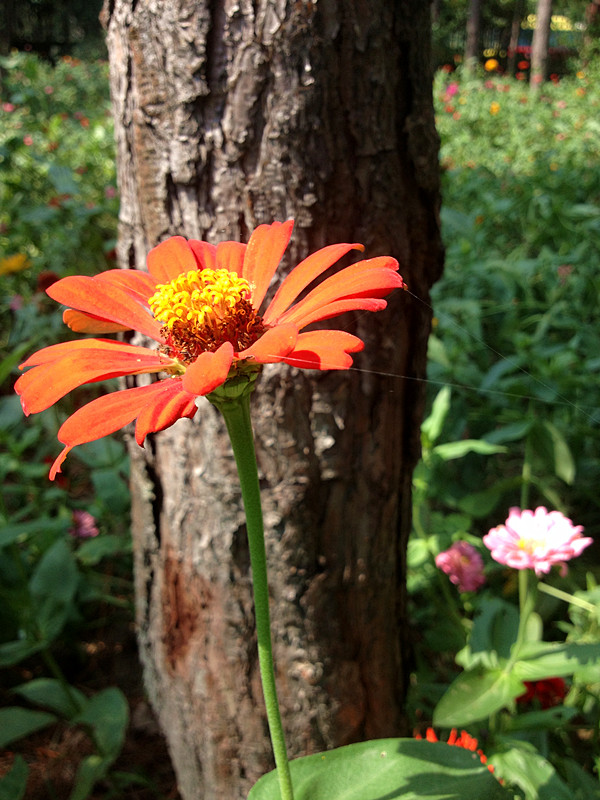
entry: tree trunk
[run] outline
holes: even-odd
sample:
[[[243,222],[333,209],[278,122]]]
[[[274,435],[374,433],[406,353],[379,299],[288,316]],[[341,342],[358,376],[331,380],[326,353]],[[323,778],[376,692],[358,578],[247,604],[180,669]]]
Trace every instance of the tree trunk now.
[[[511,28],[510,39],[508,49],[507,72],[509,75],[514,76],[518,59],[518,45],[522,21],[525,9],[525,0],[515,0]]]
[[[531,88],[537,89],[546,78],[547,74],[548,51],[552,10],[552,0],[538,0],[536,11],[536,25],[533,35],[531,55],[531,67],[530,78]]]
[[[480,52],[481,3],[481,0],[469,0],[469,10],[466,29],[466,40],[464,58],[465,67],[469,70],[473,70],[478,63]]]
[[[408,661],[405,597],[405,551],[411,523],[411,476],[419,455],[427,341],[430,325],[429,288],[441,273],[443,255],[439,227],[439,181],[431,86],[429,5],[421,0],[312,0],[177,0],[107,0],[102,16],[107,30],[116,131],[121,208],[118,256],[121,267],[144,269],[148,248],[172,234],[208,240],[245,239],[257,224],[294,217],[297,223],[282,273],[312,250],[338,241],[363,241],[368,256],[395,255],[411,292],[396,292],[383,314],[349,314],[343,325],[366,340],[355,371],[337,373],[300,372],[278,364],[265,369],[252,400],[266,528],[277,680],[290,753],[296,756],[362,739],[405,734],[404,702]],[[219,413],[206,401],[193,421],[185,420],[148,440],[145,451],[132,444],[132,496],[138,636],[147,690],[165,733],[184,800],[242,798],[260,775],[272,766],[257,666],[247,542],[235,467]]]

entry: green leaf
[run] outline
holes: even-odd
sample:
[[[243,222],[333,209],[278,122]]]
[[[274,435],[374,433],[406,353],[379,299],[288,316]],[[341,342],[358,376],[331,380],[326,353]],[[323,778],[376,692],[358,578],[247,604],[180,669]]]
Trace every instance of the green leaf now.
[[[446,418],[450,408],[450,401],[451,395],[450,388],[445,385],[436,396],[433,402],[431,412],[427,418],[423,421],[421,430],[428,444],[432,444],[439,438]]]
[[[567,785],[559,777],[551,764],[538,753],[529,751],[519,746],[515,746],[505,752],[494,754],[489,760],[497,772],[498,776],[510,783],[519,786],[525,794],[526,800],[576,800]]]
[[[508,705],[526,689],[514,672],[507,672],[502,669],[498,669],[465,671],[459,675],[447,690],[434,710],[433,720],[434,726],[449,727],[459,727],[484,719]]]
[[[103,756],[117,757],[122,747],[129,718],[129,711],[127,701],[123,693],[117,687],[109,687],[90,698],[82,711],[73,718],[74,722],[88,726],[98,749]]]
[[[9,772],[4,775],[0,780],[0,800],[22,800],[25,794],[29,770],[28,766],[22,756],[17,755]]]
[[[548,419],[543,423],[549,434],[552,442],[554,454],[554,469],[556,476],[560,478],[570,486],[574,483],[576,470],[574,458],[568,445],[565,439],[560,432]]]
[[[17,346],[14,351],[0,362],[0,384],[4,383],[16,365],[21,361],[23,356],[31,348],[31,341],[26,341]]]
[[[600,671],[600,643],[567,643],[529,642],[524,644],[518,654],[518,658],[513,668],[515,674],[522,680],[532,681],[555,677],[564,677],[576,674],[578,679],[585,683],[597,682]]]
[[[456,661],[465,669],[470,670],[477,666],[482,666],[486,668],[498,667],[501,659],[507,659],[510,655],[511,648],[516,639],[519,625],[519,613],[515,606],[499,598],[484,598],[481,604],[479,613],[475,616],[467,647],[457,654]]]
[[[510,796],[474,753],[442,743],[433,743],[408,739],[385,739],[356,744],[294,760],[290,766],[296,800],[391,800],[398,798],[405,800],[466,800],[507,800]],[[276,770],[262,777],[249,792],[248,800],[279,800],[280,796]]]
[[[38,519],[20,523],[16,523],[3,526],[0,532],[0,548],[5,547],[20,539],[24,540],[31,536],[41,532],[54,532],[59,533],[65,530],[67,526],[65,520],[61,519],[51,519],[43,516]]]
[[[462,458],[469,453],[475,453],[484,455],[488,455],[507,452],[507,448],[500,445],[496,445],[484,440],[465,439],[460,441],[445,443],[434,447],[431,451],[446,461]]]
[[[70,612],[70,607],[74,597],[79,579],[79,575],[76,564],[70,549],[64,540],[57,540],[44,554],[37,565],[29,584],[33,605],[37,613],[35,618],[40,635],[48,642],[53,640],[61,631]]]
[[[504,724],[508,730],[513,731],[550,730],[555,730],[563,728],[579,711],[574,708],[560,705],[552,708],[515,715],[507,719]]]
[[[56,678],[40,678],[32,680],[13,689],[15,693],[29,702],[47,708],[68,719],[78,712],[87,702],[85,695],[71,685],[68,689]]]
[[[28,639],[23,639],[0,644],[0,667],[7,667],[12,666],[40,651],[46,646],[44,642],[39,642]]]
[[[82,563],[89,566],[95,565],[100,562],[103,558],[120,554],[131,551],[131,544],[122,537],[108,534],[91,539],[84,542],[78,547],[76,555],[78,560]]]
[[[40,711],[25,709],[18,706],[0,708],[0,748],[7,746],[10,743],[20,739],[57,721],[57,718],[52,714]]]
[[[87,800],[96,782],[100,780],[105,776],[114,760],[112,757],[104,757],[94,754],[83,759],[80,763],[77,772],[74,788],[68,800]]]

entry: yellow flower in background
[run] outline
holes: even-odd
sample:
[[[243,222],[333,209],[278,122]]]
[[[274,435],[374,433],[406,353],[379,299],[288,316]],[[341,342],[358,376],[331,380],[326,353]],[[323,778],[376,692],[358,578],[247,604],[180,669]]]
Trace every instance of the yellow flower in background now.
[[[493,58],[489,58],[484,64],[484,69],[489,72],[495,72],[499,67],[499,62]]]
[[[495,115],[500,111],[500,105],[497,101],[493,101],[490,105],[490,109],[489,110],[490,114]]]
[[[576,73],[576,77],[580,80],[583,80],[585,77],[585,72],[580,70]]]
[[[30,262],[26,255],[22,254],[14,254],[16,255],[7,256],[0,259],[0,275],[4,275],[10,273],[22,271],[26,269],[30,266]]]

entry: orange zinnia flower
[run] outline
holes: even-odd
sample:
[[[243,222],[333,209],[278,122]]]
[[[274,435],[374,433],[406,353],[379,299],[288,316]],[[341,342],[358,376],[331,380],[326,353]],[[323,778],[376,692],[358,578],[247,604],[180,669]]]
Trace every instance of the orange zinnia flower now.
[[[479,757],[482,764],[486,765],[490,772],[494,772],[494,767],[487,764],[487,758],[483,752],[478,746],[478,740],[463,730],[459,735],[454,727],[451,731],[446,744],[459,747],[476,753]],[[426,731],[426,740],[430,742],[440,742],[433,728],[429,727]],[[417,733],[414,738],[419,740],[423,738],[421,734]]]
[[[60,428],[58,438],[66,446],[50,468],[50,479],[54,479],[69,451],[77,445],[89,442],[114,432],[136,419],[135,438],[141,446],[148,434],[163,430],[180,418],[195,416],[197,396],[205,396],[234,376],[259,370],[261,364],[281,362],[307,369],[346,369],[353,363],[350,354],[362,350],[363,342],[352,334],[338,330],[303,330],[306,326],[353,309],[377,311],[386,307],[385,294],[404,285],[395,259],[383,256],[360,262],[339,271],[298,299],[310,284],[349,251],[365,249],[359,244],[335,244],[321,249],[298,264],[282,282],[266,310],[258,312],[291,236],[294,221],[258,226],[247,244],[223,242],[217,246],[176,236],[159,244],[147,255],[148,273],[132,270],[110,270],[93,277],[70,276],[56,282],[46,291],[54,300],[68,307],[62,318],[75,332],[104,334],[133,329],[159,343],[155,349],[102,338],[84,339],[57,344],[38,351],[20,366],[33,368],[19,378],[15,386],[26,415],[47,409],[73,389],[84,384],[140,373],[160,373],[161,380],[99,397],[73,413]]]

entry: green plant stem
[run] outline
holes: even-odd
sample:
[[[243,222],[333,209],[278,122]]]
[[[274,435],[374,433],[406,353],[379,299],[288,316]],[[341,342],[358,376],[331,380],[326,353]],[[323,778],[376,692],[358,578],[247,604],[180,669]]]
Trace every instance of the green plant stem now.
[[[41,652],[41,656],[49,670],[54,677],[60,684],[72,707],[74,715],[82,710],[81,706],[74,694],[71,686],[65,677],[63,672],[52,654],[48,648],[44,648]]]
[[[520,500],[521,509],[527,508],[529,496],[529,492],[532,479],[531,457],[532,453],[532,441],[531,432],[529,432],[526,437],[524,459],[522,469],[521,495]]]
[[[591,613],[595,612],[596,607],[591,603],[547,584],[540,582],[538,586],[540,590],[549,595],[573,605],[577,606]]]
[[[515,643],[513,646],[509,662],[505,670],[509,671],[517,660],[521,649],[526,639],[527,625],[529,618],[535,607],[538,581],[534,571],[529,569],[520,569],[518,573],[519,599],[520,613],[519,626]]]
[[[250,412],[250,393],[246,392],[238,398],[215,403],[224,415],[237,467],[245,512],[251,562],[260,671],[271,739],[277,770],[282,800],[294,800],[289,764],[276,691],[271,636],[266,556],[260,492]]]

